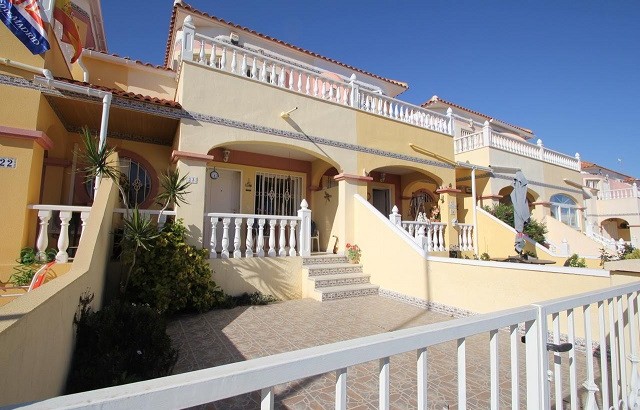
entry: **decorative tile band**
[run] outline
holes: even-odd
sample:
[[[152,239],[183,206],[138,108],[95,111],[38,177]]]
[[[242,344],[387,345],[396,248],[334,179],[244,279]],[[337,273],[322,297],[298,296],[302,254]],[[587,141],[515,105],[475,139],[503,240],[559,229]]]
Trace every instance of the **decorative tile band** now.
[[[308,142],[354,151],[416,163],[449,169],[454,169],[453,165],[441,162],[354,144],[343,142],[321,137],[312,136],[297,132],[287,131],[229,119],[150,103],[128,99],[114,95],[111,106],[176,119],[187,119],[234,128]],[[61,91],[37,84],[22,78],[0,75],[0,84],[9,85],[36,90],[46,95],[61,97],[81,101],[88,101],[99,104],[102,102],[99,98],[71,92]]]

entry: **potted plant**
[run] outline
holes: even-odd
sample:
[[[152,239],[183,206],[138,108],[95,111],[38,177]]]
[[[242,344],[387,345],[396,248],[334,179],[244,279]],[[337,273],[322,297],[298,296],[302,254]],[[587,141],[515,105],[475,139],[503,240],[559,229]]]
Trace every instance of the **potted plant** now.
[[[356,264],[360,262],[361,255],[361,251],[357,244],[353,244],[347,243],[346,246],[346,252],[348,260],[351,263]]]

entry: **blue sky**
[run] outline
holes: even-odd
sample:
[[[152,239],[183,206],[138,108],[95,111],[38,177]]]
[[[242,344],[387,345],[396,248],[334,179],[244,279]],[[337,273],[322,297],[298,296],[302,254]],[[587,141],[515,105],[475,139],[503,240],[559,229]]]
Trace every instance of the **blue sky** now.
[[[190,0],[186,2],[197,9],[374,73],[409,83],[410,87],[400,98],[418,105],[434,95],[508,122],[532,129],[547,147],[572,155],[579,151],[581,158],[640,178],[640,109],[637,102],[640,94],[640,1],[595,2],[590,0],[561,2],[463,1],[450,2],[440,1],[284,1],[278,0],[234,2],[230,1]],[[129,2],[106,0],[102,3],[109,52],[157,64],[163,63],[172,0]]]

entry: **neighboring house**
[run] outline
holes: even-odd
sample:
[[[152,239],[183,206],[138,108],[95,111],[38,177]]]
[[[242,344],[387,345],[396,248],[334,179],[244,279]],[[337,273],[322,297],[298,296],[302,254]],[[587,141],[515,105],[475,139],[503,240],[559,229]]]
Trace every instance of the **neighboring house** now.
[[[586,207],[587,233],[600,241],[607,242],[613,240],[619,243],[621,241],[631,244],[635,247],[640,247],[640,191],[638,187],[639,179],[607,168],[594,163],[582,161],[581,166],[585,189],[588,195],[585,201]]]

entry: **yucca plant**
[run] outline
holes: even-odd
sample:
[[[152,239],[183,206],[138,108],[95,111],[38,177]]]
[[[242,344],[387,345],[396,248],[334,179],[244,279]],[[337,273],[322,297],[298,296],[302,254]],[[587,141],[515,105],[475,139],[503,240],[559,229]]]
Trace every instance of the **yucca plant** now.
[[[166,209],[172,204],[179,206],[187,203],[185,196],[191,192],[187,191],[191,184],[187,179],[187,175],[181,176],[178,170],[167,170],[167,172],[161,176],[160,181],[162,192],[156,196],[156,201],[163,206],[159,214],[159,219]]]
[[[124,220],[123,235],[121,245],[123,250],[122,255],[122,259],[124,263],[130,265],[122,286],[122,293],[125,294],[131,274],[136,266],[137,259],[141,250],[149,251],[152,245],[153,241],[157,238],[159,234],[156,226],[152,224],[150,220],[141,215],[136,205],[134,208]]]

